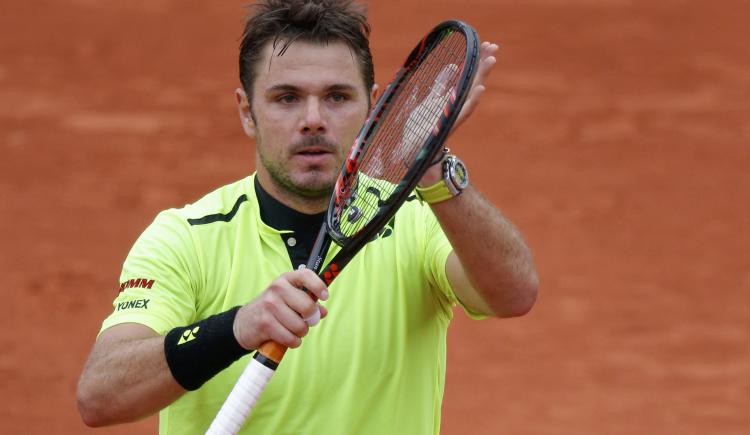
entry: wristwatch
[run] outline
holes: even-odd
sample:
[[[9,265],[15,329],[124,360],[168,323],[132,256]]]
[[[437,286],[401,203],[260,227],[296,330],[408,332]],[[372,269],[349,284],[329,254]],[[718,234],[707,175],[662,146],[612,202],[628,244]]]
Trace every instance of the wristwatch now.
[[[432,185],[423,188],[417,187],[416,192],[420,199],[429,204],[433,204],[441,202],[459,195],[469,184],[469,177],[468,170],[463,162],[457,157],[451,154],[447,154],[442,163],[442,179]]]

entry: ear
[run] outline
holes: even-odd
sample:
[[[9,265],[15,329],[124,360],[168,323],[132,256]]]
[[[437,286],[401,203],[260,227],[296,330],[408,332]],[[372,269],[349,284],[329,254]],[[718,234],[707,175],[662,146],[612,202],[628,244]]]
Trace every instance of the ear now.
[[[250,105],[246,94],[244,90],[238,87],[235,91],[236,100],[238,109],[238,112],[243,130],[248,137],[255,139],[256,133],[254,122],[251,113]]]

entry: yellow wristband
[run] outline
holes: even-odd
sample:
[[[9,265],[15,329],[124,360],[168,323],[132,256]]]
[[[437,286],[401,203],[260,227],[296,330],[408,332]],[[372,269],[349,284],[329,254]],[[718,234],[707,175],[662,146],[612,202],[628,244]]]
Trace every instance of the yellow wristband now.
[[[442,179],[437,182],[427,187],[423,188],[417,187],[416,192],[420,199],[428,204],[434,204],[453,198],[454,196],[448,188],[444,179]]]

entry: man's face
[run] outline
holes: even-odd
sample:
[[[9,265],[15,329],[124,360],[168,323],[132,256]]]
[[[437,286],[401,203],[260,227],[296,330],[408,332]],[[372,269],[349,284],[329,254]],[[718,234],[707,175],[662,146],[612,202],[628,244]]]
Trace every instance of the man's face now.
[[[257,169],[261,184],[281,195],[309,199],[327,198],[330,194],[345,156],[367,115],[369,103],[368,94],[356,59],[346,44],[339,42],[320,44],[298,41],[290,45],[282,56],[277,55],[282,43],[274,51],[271,42],[265,46],[262,60],[256,65],[256,77],[249,106],[253,119],[245,119],[255,127],[244,130],[256,138],[257,155],[260,161]]]

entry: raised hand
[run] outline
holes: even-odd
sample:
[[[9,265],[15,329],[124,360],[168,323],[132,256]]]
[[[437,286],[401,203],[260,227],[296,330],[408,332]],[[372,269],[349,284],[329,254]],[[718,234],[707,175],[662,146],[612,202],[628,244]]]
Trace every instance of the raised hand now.
[[[486,89],[484,82],[493,68],[496,62],[495,54],[499,48],[497,44],[485,41],[480,45],[480,59],[477,73],[472,84],[472,88],[469,93],[462,109],[450,133],[455,131],[474,111],[478,105],[482,94]]]

